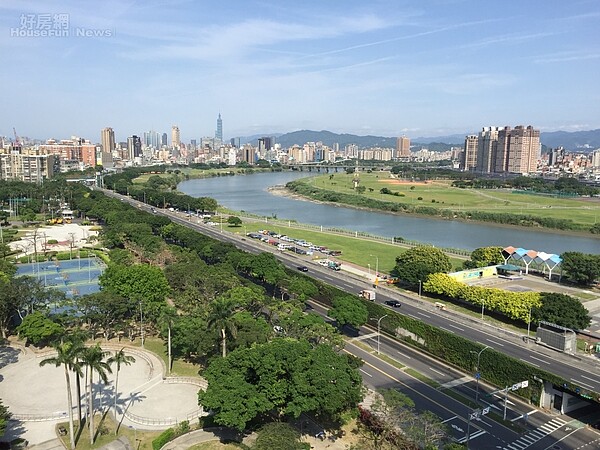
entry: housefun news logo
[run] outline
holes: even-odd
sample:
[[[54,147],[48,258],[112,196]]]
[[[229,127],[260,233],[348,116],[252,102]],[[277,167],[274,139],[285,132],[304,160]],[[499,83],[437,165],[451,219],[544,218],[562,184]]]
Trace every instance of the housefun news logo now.
[[[51,38],[74,37],[111,37],[115,35],[114,30],[108,29],[93,29],[81,27],[70,27],[70,14],[62,13],[59,14],[46,13],[42,14],[21,14],[19,27],[10,28],[10,37],[47,37]]]

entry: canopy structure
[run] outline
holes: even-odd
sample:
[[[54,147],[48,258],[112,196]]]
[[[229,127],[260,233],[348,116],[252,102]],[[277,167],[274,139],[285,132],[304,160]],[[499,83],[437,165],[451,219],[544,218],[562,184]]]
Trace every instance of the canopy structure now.
[[[542,273],[545,273],[547,268],[549,279],[552,275],[552,271],[558,267],[562,261],[559,255],[542,252],[534,250],[528,250],[521,248],[517,248],[510,246],[502,249],[502,255],[506,266],[509,260],[522,262],[525,267],[525,273],[528,274],[530,265],[532,264],[541,270]]]

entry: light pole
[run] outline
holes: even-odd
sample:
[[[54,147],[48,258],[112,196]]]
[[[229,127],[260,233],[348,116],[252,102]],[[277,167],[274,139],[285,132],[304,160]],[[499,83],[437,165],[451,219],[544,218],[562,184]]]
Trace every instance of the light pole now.
[[[421,297],[422,281],[420,280],[418,280],[419,283],[418,296]]]
[[[377,340],[377,353],[379,356],[380,352],[380,328],[381,320],[389,315],[386,314],[378,319],[377,324],[378,333]]]
[[[378,256],[376,255],[370,255],[371,257],[375,257],[376,259],[376,267],[375,271],[376,273],[375,272],[376,279],[379,275],[378,266]]]
[[[484,319],[484,313],[485,303],[482,299],[482,303],[481,318],[483,322]]]
[[[489,348],[492,348],[489,346],[485,346],[482,350],[477,353],[477,357],[476,374],[475,379],[476,377],[476,402],[478,402],[479,392],[479,381],[480,375],[479,371],[480,359],[482,353]],[[471,351],[471,353],[476,353],[473,351]]]
[[[369,262],[368,264],[368,268],[369,278],[371,275],[371,266]]]
[[[140,305],[140,329],[141,343],[141,347],[144,348],[144,342],[143,323],[143,314],[142,307],[142,303],[141,299],[139,303]]]
[[[527,343],[529,346],[530,336],[530,329],[531,319],[532,307],[530,307],[529,310],[527,332]]]

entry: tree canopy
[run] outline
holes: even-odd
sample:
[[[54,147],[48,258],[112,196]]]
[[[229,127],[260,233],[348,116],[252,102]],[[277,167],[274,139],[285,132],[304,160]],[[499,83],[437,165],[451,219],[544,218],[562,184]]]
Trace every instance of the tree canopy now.
[[[480,267],[503,264],[504,262],[502,255],[502,247],[496,246],[490,246],[488,247],[481,247],[474,250],[471,254],[469,259],[462,264],[465,269],[470,269]]]
[[[564,276],[570,281],[576,284],[586,285],[590,285],[600,278],[600,255],[588,254],[577,252],[566,252],[561,255],[562,261],[561,266]]]
[[[332,303],[333,308],[328,311],[328,315],[332,318],[335,319],[339,327],[349,325],[357,329],[368,321],[368,311],[366,306],[357,298],[347,295],[335,297]]]
[[[420,282],[425,282],[430,274],[437,273],[446,273],[450,271],[452,267],[449,257],[439,249],[431,246],[417,246],[410,249],[396,257],[395,273],[402,282],[415,286]]]
[[[205,409],[213,411],[215,422],[221,425],[243,430],[250,421],[261,414],[270,413],[282,418],[286,416],[297,418],[303,411],[334,417],[345,410],[355,406],[362,398],[360,373],[352,367],[348,357],[334,352],[329,346],[321,345],[313,348],[305,341],[298,341],[286,338],[278,338],[268,343],[256,345],[251,348],[235,350],[226,357],[214,359],[203,374],[208,382],[207,390],[199,393],[199,402]]]
[[[532,308],[532,317],[536,322],[541,320],[565,327],[579,330],[587,328],[591,322],[591,318],[588,311],[578,299],[565,294],[545,292],[541,294],[542,305],[538,308]]]

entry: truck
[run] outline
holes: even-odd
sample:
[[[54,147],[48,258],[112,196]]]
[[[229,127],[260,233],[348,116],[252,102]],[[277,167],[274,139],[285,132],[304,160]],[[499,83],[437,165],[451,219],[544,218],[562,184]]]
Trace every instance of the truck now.
[[[366,300],[375,301],[376,297],[376,292],[373,290],[361,290],[359,293],[359,297],[366,299]]]

